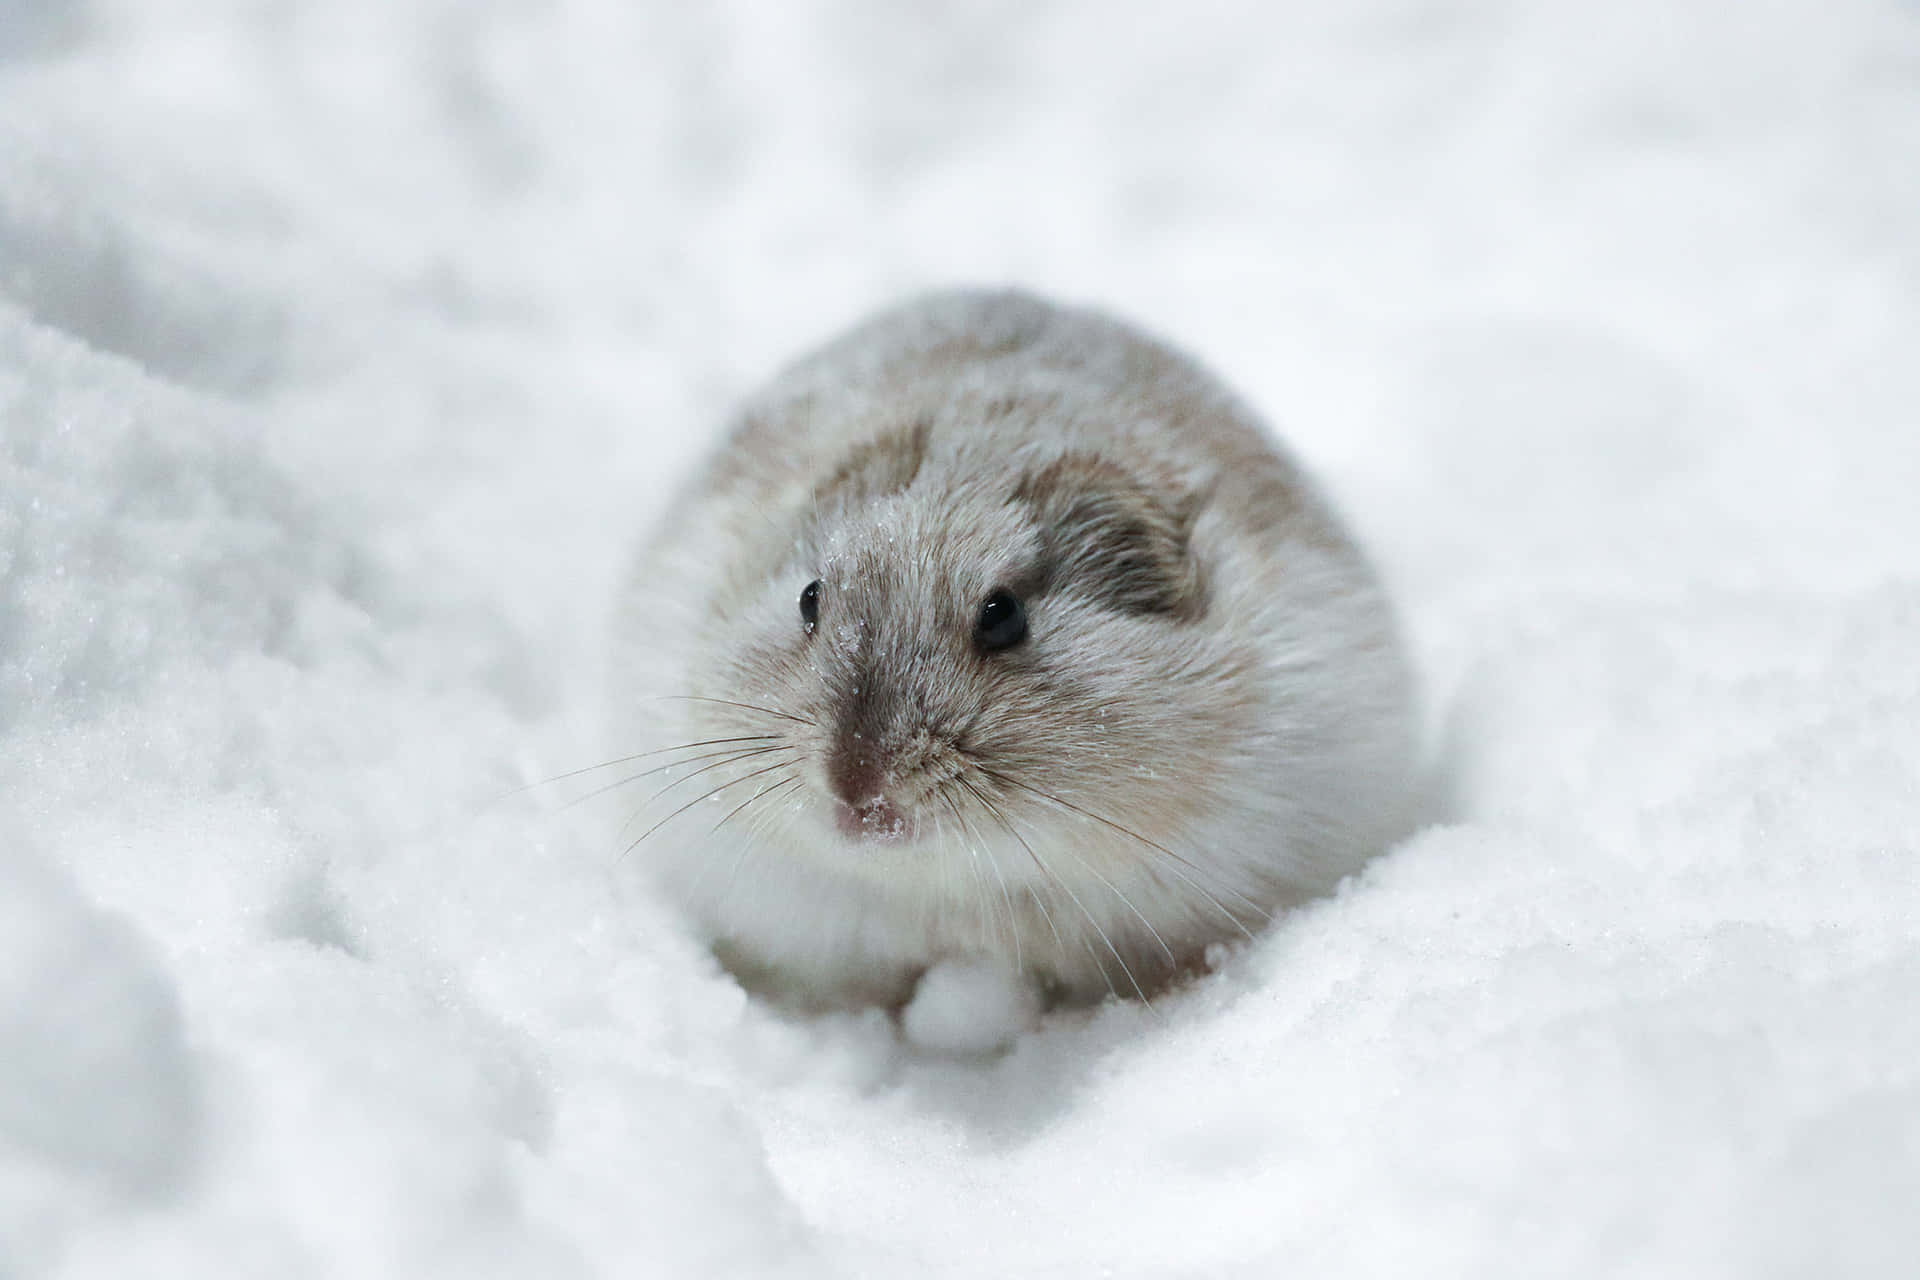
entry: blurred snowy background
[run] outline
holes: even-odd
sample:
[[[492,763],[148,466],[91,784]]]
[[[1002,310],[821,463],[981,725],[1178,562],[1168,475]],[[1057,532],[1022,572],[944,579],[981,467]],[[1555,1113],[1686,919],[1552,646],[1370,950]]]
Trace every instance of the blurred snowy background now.
[[[1345,3],[775,0],[0,0],[0,1276],[1913,1276],[1920,1254],[1920,6],[1895,0],[1361,0]],[[745,1001],[617,869],[595,814],[484,802],[515,783],[601,758],[596,702],[610,585],[625,549],[739,392],[797,349],[905,290],[949,282],[1017,282],[1141,317],[1201,354],[1276,420],[1351,512],[1402,598],[1458,811],[1177,999],[1056,1020],[991,1066],[911,1059],[878,1017],[791,1023]]]

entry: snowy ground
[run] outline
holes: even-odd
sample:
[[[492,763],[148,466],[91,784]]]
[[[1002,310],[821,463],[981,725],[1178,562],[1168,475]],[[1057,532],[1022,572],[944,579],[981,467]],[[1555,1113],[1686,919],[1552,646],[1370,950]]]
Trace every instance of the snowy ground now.
[[[0,1276],[1911,1275],[1920,1255],[1920,120],[1920,7],[1895,0],[1100,4],[549,0],[3,0],[0,49]],[[1177,999],[1056,1020],[990,1066],[914,1059],[879,1017],[793,1023],[743,1000],[615,864],[602,814],[486,800],[521,781],[600,758],[596,702],[610,584],[625,547],[734,396],[797,348],[912,287],[1014,281],[1143,316],[1207,358],[1276,418],[1354,516],[1398,590],[1422,665],[1455,813]]]

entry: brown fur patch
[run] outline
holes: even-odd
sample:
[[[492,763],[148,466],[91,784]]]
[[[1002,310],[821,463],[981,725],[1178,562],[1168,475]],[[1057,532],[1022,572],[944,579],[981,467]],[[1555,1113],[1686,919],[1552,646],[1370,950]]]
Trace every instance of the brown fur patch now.
[[[1011,499],[1031,506],[1043,527],[1042,578],[1048,589],[1074,587],[1113,607],[1130,612],[1172,615],[1184,619],[1198,617],[1204,606],[1200,575],[1188,543],[1202,501],[1197,494],[1176,498],[1156,492],[1119,465],[1089,454],[1070,453],[1022,475]]]

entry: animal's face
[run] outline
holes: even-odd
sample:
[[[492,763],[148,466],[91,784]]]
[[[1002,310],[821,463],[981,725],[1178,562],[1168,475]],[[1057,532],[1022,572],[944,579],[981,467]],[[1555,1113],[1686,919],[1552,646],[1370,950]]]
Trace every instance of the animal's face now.
[[[721,736],[765,734],[764,779],[736,789],[742,802],[766,786],[809,813],[810,846],[830,857],[871,862],[877,852],[934,865],[984,845],[1028,848],[1033,858],[1016,873],[1045,876],[1045,862],[1116,846],[1148,859],[1218,793],[1241,719],[1253,705],[1246,662],[1207,626],[1206,574],[1190,543],[1197,497],[1156,492],[1102,460],[1076,455],[1050,459],[1009,482],[985,483],[959,467],[908,466],[886,452],[840,473],[799,512],[785,564],[731,615],[714,622],[726,639],[711,681],[701,719]]]

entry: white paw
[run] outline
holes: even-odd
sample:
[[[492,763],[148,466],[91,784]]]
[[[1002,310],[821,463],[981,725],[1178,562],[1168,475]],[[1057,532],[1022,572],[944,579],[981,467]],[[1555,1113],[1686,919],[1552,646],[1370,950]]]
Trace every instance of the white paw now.
[[[1022,1031],[1034,1026],[1040,1010],[1037,994],[1021,976],[1005,966],[982,959],[953,959],[936,964],[922,976],[901,1018],[902,1029],[906,1042],[924,1051],[956,1055],[984,1055],[1006,1049]]]

